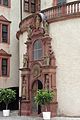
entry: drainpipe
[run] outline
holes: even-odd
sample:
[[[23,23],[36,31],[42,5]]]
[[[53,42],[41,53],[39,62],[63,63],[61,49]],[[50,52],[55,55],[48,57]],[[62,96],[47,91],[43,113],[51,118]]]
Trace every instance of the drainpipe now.
[[[19,75],[19,80],[20,80],[19,82],[19,114],[21,116],[21,100],[22,100],[22,96],[21,96],[21,79],[20,79],[21,76]],[[20,0],[20,23],[22,21],[22,0]],[[20,64],[20,63],[19,63]],[[19,73],[20,74],[20,73]]]
[[[20,20],[22,21],[22,0],[20,0],[20,18],[21,16]]]

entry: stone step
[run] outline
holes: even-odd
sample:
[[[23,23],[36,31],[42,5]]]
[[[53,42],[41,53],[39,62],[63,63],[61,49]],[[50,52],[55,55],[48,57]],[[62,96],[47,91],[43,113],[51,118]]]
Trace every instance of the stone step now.
[[[43,120],[43,118],[42,117],[32,116],[18,116],[18,111],[11,111],[10,116],[8,117],[3,117],[2,114],[2,110],[0,113],[0,120]],[[54,117],[49,120],[80,120],[80,117]]]
[[[0,120],[43,120],[43,118],[35,117],[22,116],[11,116],[9,117],[0,117]],[[80,120],[80,118],[75,117],[77,118],[69,117],[55,117],[50,119],[51,120]]]

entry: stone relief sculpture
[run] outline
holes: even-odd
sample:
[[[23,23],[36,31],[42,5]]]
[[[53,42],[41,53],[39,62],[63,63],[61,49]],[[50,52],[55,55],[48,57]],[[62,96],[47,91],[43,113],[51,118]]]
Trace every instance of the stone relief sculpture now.
[[[28,56],[29,55],[25,54],[23,56],[23,66],[24,68],[28,68]]]
[[[22,97],[25,98],[26,96],[26,87],[24,85],[22,88]]]
[[[41,22],[39,15],[36,16],[36,22],[35,20],[36,25],[36,29],[38,29],[40,27],[41,23],[40,20]]]
[[[44,20],[43,22],[43,26],[45,31],[45,34],[48,34],[49,29],[49,25],[47,21],[48,20]]]
[[[31,36],[32,30],[30,25],[29,27],[28,25],[28,37],[30,40]]]
[[[45,89],[49,89],[49,76],[48,73],[45,77]]]
[[[25,77],[23,78],[22,89],[22,98],[25,98],[26,96],[26,85],[25,87],[26,84]]]
[[[46,55],[44,58],[44,64],[45,66],[49,66],[50,64],[50,57]]]

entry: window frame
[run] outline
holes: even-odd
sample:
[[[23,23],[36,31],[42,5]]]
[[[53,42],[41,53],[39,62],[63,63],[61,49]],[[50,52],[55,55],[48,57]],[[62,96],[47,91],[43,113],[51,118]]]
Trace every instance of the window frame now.
[[[34,0],[34,4],[31,0],[31,13],[35,13],[36,11],[36,0]],[[34,10],[32,10],[32,5],[34,8]]]
[[[41,60],[43,56],[43,50],[42,41],[39,39],[38,39],[34,41],[33,46],[32,54],[32,58],[34,61],[37,60]],[[40,43],[41,47],[39,48],[34,49],[35,46],[34,46],[37,41],[38,43],[38,40],[41,44]],[[39,57],[38,53],[40,52],[41,50],[41,56]],[[37,57],[34,57],[35,53],[37,54]]]
[[[57,1],[59,0],[53,0],[53,6],[56,6],[61,5],[67,2],[66,1],[66,0],[64,1],[66,2],[61,2],[61,4]]]
[[[7,5],[5,4],[5,0],[3,0],[3,6],[8,6],[9,2],[9,0],[7,0]]]
[[[2,43],[7,43],[8,41],[8,25],[2,24]],[[3,29],[3,27],[6,27],[6,30]]]
[[[62,0],[60,3],[59,0],[57,0],[57,5],[61,5],[66,3],[66,0]]]
[[[24,11],[27,12],[25,11],[29,12],[29,0],[28,1],[24,0]],[[26,9],[25,5],[26,7],[25,3],[26,5],[27,3],[28,9]]]
[[[10,24],[11,23],[7,22],[0,21],[0,43],[6,44],[10,44]],[[3,42],[2,35],[2,25],[7,25],[8,27],[8,32],[7,30],[8,33],[6,42]]]
[[[24,12],[27,12],[34,13],[38,11],[40,11],[40,0],[34,0],[34,4],[32,1],[33,0],[27,0],[29,1],[24,0]],[[34,5],[34,10],[33,12],[31,8],[33,8],[30,6]],[[25,3],[29,4],[28,5],[28,9],[26,9],[26,7]]]
[[[10,75],[10,56],[0,56],[0,77],[9,77]],[[5,75],[2,74],[2,59],[7,59],[7,74]]]
[[[8,0],[8,5],[6,5],[2,2],[5,0],[1,0],[1,2],[0,6],[3,6],[9,8],[11,7],[11,0]]]
[[[1,67],[2,72],[2,76],[7,76],[8,72],[8,59],[6,58],[2,58],[2,64],[1,62],[2,66],[2,69]],[[5,62],[7,64],[4,64],[4,60]]]
[[[0,1],[0,6],[1,4],[1,0]]]

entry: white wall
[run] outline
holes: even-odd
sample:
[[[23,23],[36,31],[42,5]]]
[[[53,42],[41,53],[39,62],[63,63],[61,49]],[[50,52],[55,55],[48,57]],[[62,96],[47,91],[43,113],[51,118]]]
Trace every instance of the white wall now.
[[[41,10],[48,8],[53,6],[53,0],[41,0]]]
[[[77,1],[79,0],[67,0],[67,2],[72,2]]]
[[[50,24],[50,36],[53,38],[52,43],[52,44],[56,59],[57,71],[56,77],[57,85],[57,94],[58,106],[58,110],[59,114],[62,114],[70,116],[80,116],[80,19],[70,19],[72,20],[60,21],[62,22],[57,22]]]
[[[26,49],[27,51],[25,43],[27,40],[27,32],[24,32],[24,33],[20,35],[19,40],[19,68],[23,68],[23,54],[25,54],[27,52]],[[19,96],[21,96],[21,86],[22,88],[21,82],[22,84],[21,75],[21,70],[19,73]]]
[[[27,32],[24,32],[24,33],[20,35],[19,42],[19,59],[20,65],[19,63],[19,68],[22,68],[23,66],[23,54],[27,53],[26,52],[26,46],[25,42],[27,41]]]
[[[54,4],[54,0],[41,0],[41,10],[42,10],[52,7]],[[69,2],[73,2],[74,0],[66,0],[67,4]],[[76,1],[78,0],[75,0]]]
[[[6,78],[0,77],[0,88],[3,87],[14,87],[18,86],[18,81],[19,77],[18,74],[19,70],[18,61],[19,58],[17,57],[19,57],[18,52],[18,48],[19,50],[18,45],[18,40],[16,38],[16,32],[18,31],[19,27],[18,27],[20,20],[20,10],[19,6],[20,8],[19,4],[20,4],[19,2],[21,1],[17,0],[15,3],[15,0],[11,0],[11,8],[8,8],[0,6],[0,15],[2,15],[10,21],[11,21],[10,28],[10,43],[9,47],[7,44],[0,44],[0,49],[2,49],[6,51],[7,52],[12,55],[10,58],[10,77]]]

